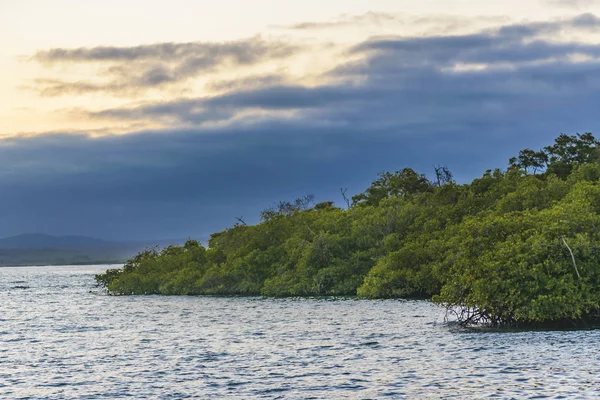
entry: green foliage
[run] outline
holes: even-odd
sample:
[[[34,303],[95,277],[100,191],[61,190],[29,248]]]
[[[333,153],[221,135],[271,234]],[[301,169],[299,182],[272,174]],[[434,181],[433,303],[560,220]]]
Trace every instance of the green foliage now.
[[[600,170],[597,140],[590,134],[572,136],[560,135],[554,144],[539,151],[525,149],[510,161],[507,171],[490,170],[468,184],[457,184],[446,167],[436,167],[434,183],[411,169],[381,174],[366,191],[353,197],[353,205],[344,211],[328,201],[311,206],[313,198],[308,196],[289,202],[283,201],[261,212],[261,224],[251,226],[242,223],[211,236],[207,249],[191,239],[182,247],[172,246],[162,250],[148,249],[129,260],[122,269],[112,270],[97,276],[98,283],[114,294],[224,295],[302,296],[357,295],[368,298],[431,298],[456,313],[464,324],[483,322],[498,326],[559,325],[597,321],[600,317]]]
[[[407,168],[393,173],[387,172],[383,172],[379,173],[379,179],[375,180],[369,188],[364,193],[356,195],[352,198],[353,204],[372,205],[378,205],[381,200],[392,196],[397,197],[408,196],[429,191],[431,190],[433,185],[423,174],[419,174],[410,168]],[[445,171],[448,175],[448,179],[451,179],[451,175],[447,169]]]

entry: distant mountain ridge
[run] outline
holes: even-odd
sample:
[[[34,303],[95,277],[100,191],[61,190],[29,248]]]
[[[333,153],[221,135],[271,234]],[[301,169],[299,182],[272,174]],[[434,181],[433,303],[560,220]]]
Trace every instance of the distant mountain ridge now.
[[[126,243],[113,242],[84,236],[69,235],[65,236],[54,236],[46,234],[33,233],[29,234],[23,234],[0,239],[0,249],[47,249],[51,248],[56,249],[91,249],[101,247],[107,247],[122,246]]]
[[[27,233],[0,239],[0,266],[19,265],[56,265],[79,264],[108,263],[122,263],[145,248],[156,246],[160,248],[173,244],[183,244],[186,240],[158,240],[117,242],[77,235],[56,236],[37,233]]]

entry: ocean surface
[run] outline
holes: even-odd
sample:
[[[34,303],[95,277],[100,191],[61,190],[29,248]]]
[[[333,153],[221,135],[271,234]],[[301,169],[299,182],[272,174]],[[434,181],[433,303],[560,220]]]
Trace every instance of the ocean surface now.
[[[369,301],[353,299],[284,299],[144,296],[128,297],[107,296],[95,287],[94,274],[105,270],[107,266],[0,268],[0,399],[212,399],[287,399],[550,398],[600,398],[600,331],[475,332],[463,331],[444,321],[444,310],[426,301]]]

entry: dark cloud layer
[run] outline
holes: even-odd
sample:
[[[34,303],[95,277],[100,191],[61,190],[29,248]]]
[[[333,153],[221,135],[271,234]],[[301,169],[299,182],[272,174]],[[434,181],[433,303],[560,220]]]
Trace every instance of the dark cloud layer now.
[[[471,140],[470,151],[477,151],[468,164],[454,171],[470,174],[469,169],[482,169],[487,144],[498,146],[498,141],[454,135],[452,141],[429,134],[406,132],[397,138],[385,130],[370,130],[368,135],[360,128],[342,128],[306,123],[302,124],[271,121],[253,126],[233,127],[226,130],[195,130],[164,132],[147,132],[115,137],[92,138],[76,135],[58,134],[37,138],[11,139],[0,144],[0,157],[6,167],[0,177],[3,193],[0,210],[3,223],[0,234],[5,235],[28,231],[44,231],[54,233],[78,233],[110,238],[142,238],[200,236],[233,224],[236,216],[243,216],[249,221],[256,221],[259,211],[280,199],[290,199],[313,192],[319,200],[336,200],[341,205],[340,187],[349,187],[351,192],[361,191],[379,170],[409,165],[429,171],[436,162],[457,166],[457,155],[466,153],[457,146]]]
[[[57,79],[39,79],[36,83],[36,87],[42,95],[51,96],[97,92],[104,92],[117,95],[128,94],[185,82],[204,73],[211,72],[224,67],[240,67],[258,64],[269,60],[285,58],[301,50],[297,45],[276,41],[265,40],[258,36],[249,39],[220,43],[162,43],[129,47],[103,47],[68,49],[58,48],[38,52],[31,59],[47,66],[58,64],[68,65],[86,63],[105,65],[104,75],[107,80],[102,82],[68,81]]]
[[[232,91],[214,97],[190,98],[129,108],[105,110],[91,117],[172,121],[174,125],[191,127],[96,138],[81,135],[57,134],[0,141],[0,187],[4,188],[0,201],[1,235],[32,231],[87,234],[110,238],[176,237],[202,235],[234,223],[237,215],[254,222],[260,210],[275,201],[312,193],[320,200],[337,200],[341,205],[340,187],[347,187],[352,194],[363,190],[380,170],[392,170],[409,166],[430,174],[433,165],[446,164],[462,182],[479,175],[486,169],[506,166],[506,160],[524,147],[543,147],[561,132],[600,132],[597,111],[600,100],[600,45],[556,42],[540,37],[565,29],[597,30],[598,19],[590,14],[558,23],[513,25],[472,35],[419,38],[390,37],[370,39],[349,50],[361,60],[338,66],[327,74],[337,83],[310,87],[283,85],[276,80],[255,88],[232,82]],[[239,113],[257,110],[267,114],[261,117],[231,119]],[[220,128],[206,128],[206,122],[221,121]]]

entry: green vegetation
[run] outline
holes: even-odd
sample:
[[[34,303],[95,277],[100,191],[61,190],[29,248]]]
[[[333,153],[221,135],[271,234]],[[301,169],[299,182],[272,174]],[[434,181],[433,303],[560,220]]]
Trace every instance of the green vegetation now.
[[[248,226],[242,220],[232,228],[212,235],[207,249],[191,239],[183,246],[142,252],[127,262],[123,268],[97,276],[98,282],[115,294],[312,296],[333,295],[357,295],[368,298],[431,298],[456,313],[462,323],[488,323],[495,326],[567,325],[597,322],[600,318],[600,144],[590,133],[574,136],[562,135],[542,151],[524,150],[511,160],[507,171],[491,170],[469,184],[457,184],[445,167],[436,168],[434,181],[410,169],[382,173],[365,192],[347,199],[348,209],[336,208],[331,201],[312,205],[312,197],[281,203],[262,212],[260,225]]]

